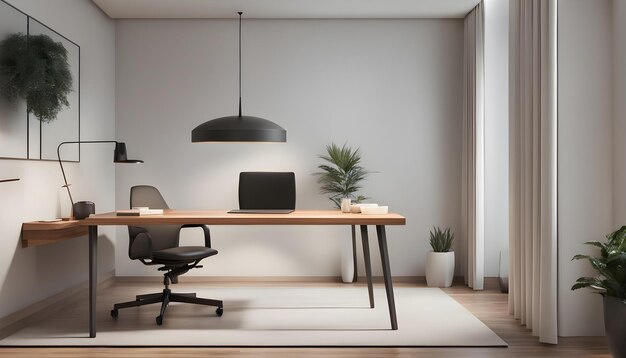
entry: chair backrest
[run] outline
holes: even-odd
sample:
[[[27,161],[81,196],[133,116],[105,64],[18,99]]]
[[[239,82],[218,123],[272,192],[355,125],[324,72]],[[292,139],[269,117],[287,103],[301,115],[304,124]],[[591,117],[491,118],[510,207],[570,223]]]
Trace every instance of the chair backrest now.
[[[130,240],[129,245],[129,255],[130,259],[146,258],[151,256],[150,248],[146,240],[142,239],[135,241],[140,233],[145,232],[152,238],[152,251],[175,247],[179,247],[179,241],[180,225],[144,225],[143,227],[131,226],[128,227]],[[169,209],[169,207],[157,188],[147,185],[131,186],[130,195],[130,207],[148,207],[152,209]]]
[[[254,210],[263,209],[295,209],[296,201],[296,195],[295,174],[292,172],[241,172],[239,179],[239,205],[240,209]]]

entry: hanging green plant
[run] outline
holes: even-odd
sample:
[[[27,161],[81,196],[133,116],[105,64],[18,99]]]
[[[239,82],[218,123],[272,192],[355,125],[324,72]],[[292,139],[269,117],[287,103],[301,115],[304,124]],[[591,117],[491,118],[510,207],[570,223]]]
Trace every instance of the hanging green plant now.
[[[70,106],[67,97],[72,90],[73,79],[69,68],[67,51],[60,42],[56,42],[46,35],[32,35],[28,36],[21,33],[11,35],[0,43],[0,90],[5,98],[12,102],[22,99],[26,100],[27,110],[37,117],[41,122],[49,122],[55,119],[62,109]]]

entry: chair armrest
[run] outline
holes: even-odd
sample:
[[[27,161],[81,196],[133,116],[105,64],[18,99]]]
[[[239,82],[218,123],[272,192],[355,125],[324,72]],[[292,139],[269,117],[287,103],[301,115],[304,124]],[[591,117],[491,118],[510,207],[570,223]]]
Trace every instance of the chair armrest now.
[[[202,228],[204,235],[205,247],[210,248],[211,248],[211,244],[210,231],[207,225],[199,224],[186,224],[181,227],[181,229],[186,228]]]
[[[138,227],[129,227],[137,234],[133,237],[131,237],[131,242],[129,246],[129,257],[132,259],[138,259],[142,260],[144,259],[148,259],[152,260],[152,239],[148,232],[144,228]],[[139,249],[138,253],[134,252],[133,248],[136,248],[144,242],[146,247]]]

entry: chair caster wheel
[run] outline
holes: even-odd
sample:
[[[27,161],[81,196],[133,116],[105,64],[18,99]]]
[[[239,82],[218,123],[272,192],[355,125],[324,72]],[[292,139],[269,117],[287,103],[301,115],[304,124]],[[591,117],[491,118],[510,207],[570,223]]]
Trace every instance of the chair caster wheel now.
[[[160,315],[156,317],[156,321],[157,325],[160,325],[158,326],[162,325],[163,319],[163,317],[164,316]]]
[[[118,316],[118,310],[114,309],[110,311],[110,313],[113,318],[117,318]]]
[[[216,314],[219,318],[220,317],[223,315],[223,309],[222,307],[218,307],[216,310]]]

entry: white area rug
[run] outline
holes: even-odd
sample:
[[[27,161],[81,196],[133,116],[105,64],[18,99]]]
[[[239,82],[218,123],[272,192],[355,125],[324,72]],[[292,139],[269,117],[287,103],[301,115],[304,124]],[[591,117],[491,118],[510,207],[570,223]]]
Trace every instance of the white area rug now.
[[[128,300],[129,289],[117,290],[113,287],[98,294],[97,338],[87,338],[87,318],[86,303],[57,312],[51,317],[35,325],[26,328],[0,341],[0,345],[44,346],[500,346],[508,346],[505,342],[461,305],[437,288],[395,288],[395,294],[399,328],[396,332],[391,330],[384,288],[376,287],[375,292],[376,309],[369,309],[367,288],[350,286],[333,288],[289,287],[204,288],[198,289],[183,285],[173,285],[174,292],[197,292],[199,297],[222,299],[224,303],[224,315],[217,318],[213,308],[179,303],[170,303],[162,327],[154,324],[160,306],[154,305],[120,310],[119,317],[114,320],[109,314],[112,303]]]

